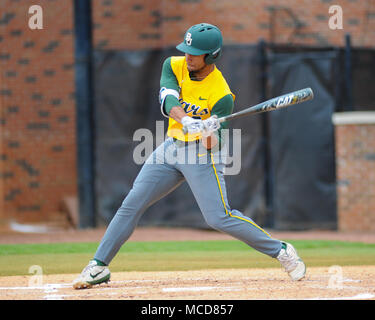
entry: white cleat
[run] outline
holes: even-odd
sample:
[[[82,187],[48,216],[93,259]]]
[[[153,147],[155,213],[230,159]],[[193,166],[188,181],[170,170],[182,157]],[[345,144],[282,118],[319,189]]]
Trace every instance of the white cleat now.
[[[301,258],[297,255],[297,253],[295,249],[291,244],[283,242],[285,243],[286,249],[282,248],[277,258],[286,271],[289,275],[291,279],[297,281],[303,279],[306,273],[306,267],[304,263]]]
[[[110,272],[108,266],[99,266],[95,260],[91,260],[87,266],[86,266],[78,277],[78,278],[73,281],[73,289],[81,289],[90,288],[94,285],[102,283],[108,283],[110,279]]]

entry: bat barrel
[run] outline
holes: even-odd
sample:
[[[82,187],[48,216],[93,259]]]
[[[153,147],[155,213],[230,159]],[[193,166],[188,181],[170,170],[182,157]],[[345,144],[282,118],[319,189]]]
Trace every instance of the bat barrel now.
[[[231,120],[252,114],[256,114],[270,111],[300,103],[313,99],[314,95],[311,88],[305,88],[300,90],[296,91],[277,97],[271,99],[256,105],[219,119],[220,122],[224,122],[230,120]]]

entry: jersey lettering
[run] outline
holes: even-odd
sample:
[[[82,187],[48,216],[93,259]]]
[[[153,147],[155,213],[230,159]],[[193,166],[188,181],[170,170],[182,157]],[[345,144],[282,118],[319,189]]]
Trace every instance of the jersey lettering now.
[[[190,113],[195,116],[200,116],[209,114],[209,112],[208,108],[204,108],[200,106],[198,106],[194,104],[188,103],[181,99],[179,100],[185,112],[185,113],[189,114]]]
[[[197,82],[190,79],[185,56],[175,56],[171,58],[171,67],[180,88],[179,95],[179,101],[183,109],[187,115],[195,119],[199,119],[203,120],[208,118],[211,114],[212,109],[221,98],[228,94],[232,94],[227,84],[220,71],[216,68],[213,70],[209,77],[206,78],[204,82]],[[184,134],[182,130],[182,124],[169,116],[168,132],[168,136],[184,141],[193,141],[201,138],[201,133],[193,134]],[[185,39],[185,43],[188,45],[193,45],[191,34],[186,34]]]

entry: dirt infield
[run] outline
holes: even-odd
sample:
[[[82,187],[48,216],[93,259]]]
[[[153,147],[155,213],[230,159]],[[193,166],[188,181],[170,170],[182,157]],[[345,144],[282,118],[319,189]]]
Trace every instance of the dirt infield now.
[[[259,299],[263,300],[294,299],[370,299],[375,300],[375,266],[366,266],[364,267],[343,267],[339,271],[335,267],[325,268],[310,268],[304,280],[297,282],[291,281],[281,269],[268,269],[212,270],[173,272],[139,272],[113,273],[110,283],[83,290],[73,290],[71,284],[76,275],[48,275],[43,277],[43,283],[32,283],[30,277],[24,276],[0,277],[0,299],[5,300],[88,300],[92,299],[133,300],[246,300]],[[342,278],[337,277],[341,271]]]
[[[77,274],[53,275],[45,275],[37,279],[30,276],[22,276],[0,277],[0,300],[58,300],[62,299],[73,300],[107,299],[116,300],[195,300],[199,299],[210,300],[214,299],[218,300],[283,299],[368,299],[375,300],[375,266],[348,266],[342,267],[333,266],[322,268],[309,268],[304,280],[297,282],[290,281],[283,269],[230,269],[171,272],[137,272],[113,273],[111,281],[107,284],[100,285],[88,290],[75,290],[70,286]],[[32,243],[90,241],[99,241],[105,232],[104,228],[94,230],[57,230],[43,234],[23,233],[7,231],[0,233],[0,243]],[[231,237],[213,231],[182,229],[156,228],[138,228],[129,241],[154,241],[213,240],[233,239]],[[312,232],[272,232],[273,237],[281,239],[318,239],[375,242],[375,234],[353,234],[322,231]]]

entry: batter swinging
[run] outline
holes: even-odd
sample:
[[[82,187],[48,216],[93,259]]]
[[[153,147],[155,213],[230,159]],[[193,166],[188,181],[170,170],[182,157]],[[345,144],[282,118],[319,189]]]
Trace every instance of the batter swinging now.
[[[222,156],[226,151],[222,130],[227,127],[226,123],[219,124],[218,118],[232,113],[235,98],[222,74],[214,64],[221,57],[222,37],[221,31],[214,25],[202,23],[193,26],[187,30],[183,42],[176,47],[186,55],[169,57],[163,64],[160,83],[161,87],[159,98],[163,115],[169,118],[168,137],[151,155],[145,163],[134,182],[133,186],[110,223],[93,258],[73,283],[75,289],[89,288],[94,285],[110,281],[110,272],[108,266],[121,247],[133,232],[141,216],[147,208],[186,181],[191,189],[207,224],[215,229],[228,234],[257,250],[273,258],[277,258],[293,280],[301,280],[304,276],[307,269],[292,245],[273,238],[252,220],[237,210],[231,208],[228,202],[224,178],[225,157]]]

